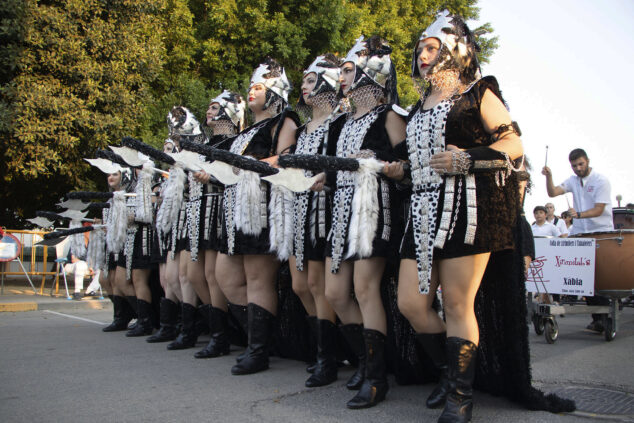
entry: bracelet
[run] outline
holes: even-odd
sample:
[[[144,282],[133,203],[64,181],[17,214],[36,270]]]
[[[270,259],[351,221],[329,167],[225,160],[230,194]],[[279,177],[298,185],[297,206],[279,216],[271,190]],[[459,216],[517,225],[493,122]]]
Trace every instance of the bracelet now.
[[[462,174],[466,175],[471,167],[471,156],[467,153],[463,151],[452,151],[452,174]]]
[[[581,216],[581,212],[577,212],[576,215],[577,218],[579,219],[583,218]]]

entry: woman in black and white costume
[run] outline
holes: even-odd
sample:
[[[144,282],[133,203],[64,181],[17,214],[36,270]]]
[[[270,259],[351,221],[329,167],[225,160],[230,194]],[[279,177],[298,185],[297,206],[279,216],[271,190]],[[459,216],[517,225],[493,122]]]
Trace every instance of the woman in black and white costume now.
[[[169,232],[165,235],[157,228],[155,237],[154,260],[158,264],[161,285],[164,291],[164,295],[160,301],[160,326],[158,331],[145,340],[149,343],[156,343],[172,341],[178,336],[179,332],[177,327],[180,304],[182,300],[181,286],[179,276],[180,251],[187,246],[182,242],[178,249],[176,238],[179,231],[178,218]],[[175,153],[179,151],[178,138],[175,134],[164,140],[163,153]],[[161,205],[162,192],[167,182],[167,178],[160,183],[158,192],[157,212]],[[185,215],[185,202],[183,202],[182,210],[183,222]],[[186,268],[182,271],[185,278]]]
[[[397,147],[401,157],[410,161],[413,188],[409,216],[401,247],[401,262],[399,276],[399,307],[417,332],[417,339],[437,367],[442,370],[440,383],[427,400],[427,407],[445,406],[438,422],[467,422],[471,420],[472,386],[477,367],[478,381],[485,390],[524,402],[529,407],[562,411],[561,402],[557,397],[547,398],[531,387],[526,322],[522,258],[512,250],[514,225],[519,206],[517,178],[512,161],[524,155],[518,126],[509,115],[494,77],[481,77],[476,55],[477,47],[474,37],[462,19],[445,11],[421,35],[415,47],[412,68],[413,78],[423,78],[429,83],[409,117],[406,143]],[[439,284],[442,289],[445,323],[431,306]],[[388,172],[403,170],[401,164],[394,164]],[[476,359],[479,341],[482,359],[477,366]]]
[[[115,253],[108,251],[107,245],[103,245],[106,250],[106,271],[102,271],[100,275],[100,284],[110,295],[113,305],[113,319],[112,323],[102,329],[105,332],[122,331],[128,329],[128,325],[131,320],[136,317],[135,307],[132,307],[125,297],[128,295],[134,296],[134,292],[133,288],[127,292],[123,290],[129,286],[125,282],[125,269],[123,266],[120,270],[125,287],[116,283],[118,256],[122,251]],[[108,174],[107,183],[110,192],[124,190],[126,186],[130,183],[130,168],[122,168],[121,170]],[[102,211],[102,223],[108,226],[110,215],[110,208],[104,208]],[[108,203],[112,205],[113,200],[109,198]]]
[[[361,36],[347,55],[341,68],[341,90],[354,109],[348,116],[338,138],[336,152],[337,157],[355,157],[361,159],[361,168],[359,172],[337,171],[336,176],[336,189],[333,199],[332,222],[326,256],[326,296],[342,322],[341,331],[359,359],[359,367],[348,382],[346,387],[360,392],[346,404],[350,408],[363,408],[373,406],[384,399],[388,389],[385,360],[386,316],[381,297],[381,282],[386,263],[386,258],[395,247],[399,234],[394,232],[395,205],[393,201],[394,183],[378,173],[383,167],[379,161],[392,161],[391,147],[405,139],[405,120],[393,110],[405,111],[390,103],[397,101],[396,88],[396,75],[390,58],[391,48],[379,37],[375,36],[365,41]],[[353,285],[356,300],[350,295]]]
[[[325,269],[324,264],[327,233],[330,229],[331,196],[323,189],[326,175],[322,173],[311,191],[296,193],[293,206],[293,253],[289,259],[293,290],[300,299],[308,315],[309,325],[314,338],[317,342],[317,362],[312,370],[312,374],[305,383],[307,387],[323,386],[332,383],[337,377],[336,342],[337,336],[336,315],[325,296]],[[304,72],[298,110],[306,110],[311,117],[307,123],[298,129],[295,153],[311,155],[318,154],[333,154],[339,133],[345,120],[345,115],[337,113],[337,94],[339,87],[339,61],[332,53],[318,57]],[[305,177],[312,177],[314,173],[304,170]]]
[[[154,238],[153,219],[154,215],[153,206],[150,201],[151,182],[154,164],[145,156],[139,153],[139,157],[144,163],[142,169],[135,169],[136,174],[131,191],[136,191],[136,196],[127,198],[127,209],[128,213],[127,232],[123,254],[119,254],[118,261],[118,267],[115,278],[120,281],[117,283],[121,286],[123,278],[127,281],[131,280],[136,298],[137,323],[125,335],[129,337],[134,337],[151,335],[154,329],[158,324],[152,305],[152,292],[150,286],[150,275],[153,265],[152,254]],[[140,190],[145,189],[147,195],[141,195]],[[120,268],[126,269],[122,273]]]
[[[227,245],[226,253],[219,254],[216,264],[216,278],[231,305],[231,310],[248,334],[248,346],[245,354],[238,357],[237,363],[232,369],[232,375],[256,373],[269,367],[268,344],[277,312],[277,292],[275,288],[276,276],[279,264],[272,252],[269,237],[269,209],[270,185],[260,181],[256,173],[241,171],[244,175],[237,184],[225,187],[224,196],[224,220],[223,235]],[[291,87],[283,68],[272,59],[268,59],[254,71],[250,82],[248,105],[254,116],[255,123],[234,138],[229,151],[273,164],[277,162],[277,155],[292,145],[298,121],[295,115],[284,112]]]
[[[222,219],[223,209],[222,204],[224,185],[214,180],[204,170],[193,174],[194,183],[202,184],[202,200],[200,204],[199,221],[190,223],[190,231],[197,227],[198,239],[198,260],[188,263],[188,280],[204,280],[208,291],[199,296],[203,303],[208,305],[208,322],[210,330],[211,339],[205,348],[195,354],[195,358],[210,358],[229,354],[230,347],[228,327],[228,306],[226,297],[219,286],[215,276],[216,261],[219,251],[226,251],[222,239]],[[213,132],[208,144],[216,148],[228,149],[231,144],[232,138],[244,128],[246,107],[245,102],[240,95],[225,90],[210,102],[206,115],[206,125],[212,128]],[[190,249],[193,259],[195,248],[190,242]],[[196,241],[192,235],[191,242]]]
[[[198,336],[205,330],[210,310],[210,301],[208,288],[204,275],[204,265],[199,273],[197,264],[190,267],[194,261],[198,260],[198,246],[200,242],[200,230],[201,212],[205,210],[204,203],[203,186],[200,182],[196,181],[192,172],[186,172],[187,181],[177,221],[172,224],[172,248],[174,252],[173,261],[178,263],[178,276],[182,298],[181,313],[181,328],[180,332],[174,341],[167,345],[167,350],[177,350],[191,348],[195,346]],[[183,140],[200,144],[206,144],[208,140],[200,124],[193,114],[186,107],[176,106],[170,112],[167,118],[169,130],[171,137],[179,142]],[[172,280],[175,274],[173,266],[167,276]],[[199,309],[198,304],[199,297],[203,304]],[[179,168],[173,170],[180,173],[184,170]],[[182,250],[188,250],[189,254]],[[192,278],[190,279],[190,269]]]

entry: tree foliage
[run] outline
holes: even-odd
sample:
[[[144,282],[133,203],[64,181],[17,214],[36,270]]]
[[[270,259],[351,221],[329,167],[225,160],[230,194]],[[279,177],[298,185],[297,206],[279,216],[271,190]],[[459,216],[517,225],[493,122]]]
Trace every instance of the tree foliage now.
[[[468,19],[477,17],[476,0],[395,0],[388,2],[372,0],[6,0],[0,6],[0,167],[2,182],[0,189],[0,224],[16,226],[20,217],[31,217],[36,208],[48,208],[68,190],[103,185],[105,178],[82,161],[82,157],[92,157],[96,149],[118,141],[123,135],[134,135],[158,146],[167,134],[165,115],[173,105],[185,105],[202,119],[210,98],[224,88],[246,92],[251,72],[265,56],[274,57],[283,64],[296,88],[290,98],[297,99],[303,69],[318,55],[329,51],[343,56],[359,35],[381,35],[392,45],[402,106],[416,102],[417,94],[409,77],[413,46],[421,32],[433,20],[434,12],[446,7]],[[482,59],[486,60],[496,46],[496,38],[481,38]],[[482,29],[492,32],[488,25]]]

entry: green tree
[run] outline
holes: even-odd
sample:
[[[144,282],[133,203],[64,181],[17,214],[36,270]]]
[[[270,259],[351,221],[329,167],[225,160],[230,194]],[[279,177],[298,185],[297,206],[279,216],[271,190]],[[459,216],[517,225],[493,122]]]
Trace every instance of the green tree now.
[[[15,67],[7,75],[3,74],[2,88],[2,108],[11,110],[0,118],[3,170],[2,198],[3,224],[11,224],[15,214],[32,216],[35,208],[53,201],[70,188],[84,185],[90,168],[81,158],[93,156],[95,150],[136,131],[145,108],[146,99],[150,98],[149,85],[160,76],[165,56],[165,46],[156,28],[161,26],[160,14],[165,7],[164,1],[125,0],[121,1],[81,0],[47,1],[24,0],[5,7],[15,10],[3,19],[2,30],[9,42],[2,50],[3,65],[8,61]],[[10,27],[17,28],[9,34]]]
[[[358,36],[379,34],[391,43],[398,79],[398,87],[402,107],[413,103],[419,98],[410,78],[412,49],[422,30],[433,20],[435,12],[445,7],[469,19],[478,17],[477,0],[394,0],[390,2],[374,0],[10,0],[4,0],[0,8],[0,224],[15,226],[20,217],[31,217],[37,208],[51,208],[53,203],[70,189],[104,187],[104,176],[84,163],[82,157],[92,157],[96,149],[117,142],[123,135],[134,135],[158,147],[167,134],[165,115],[175,105],[186,106],[202,119],[210,98],[225,88],[246,93],[252,71],[268,55],[282,62],[295,88],[291,96],[291,105],[298,98],[302,72],[317,55],[330,51],[343,57]],[[481,59],[485,62],[496,46],[496,38],[481,37]],[[486,24],[481,30],[490,33],[492,28]]]

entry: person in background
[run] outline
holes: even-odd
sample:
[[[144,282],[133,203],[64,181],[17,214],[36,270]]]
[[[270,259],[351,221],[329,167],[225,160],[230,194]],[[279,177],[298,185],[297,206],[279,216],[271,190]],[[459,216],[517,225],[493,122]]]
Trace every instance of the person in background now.
[[[571,230],[570,235],[614,230],[611,201],[611,189],[609,181],[606,177],[593,171],[589,164],[589,158],[583,149],[578,148],[571,151],[569,155],[569,162],[575,175],[570,177],[558,186],[554,186],[550,168],[545,166],[541,173],[546,176],[546,186],[549,197],[555,197],[569,192],[573,193],[573,206],[567,211],[576,221]],[[600,320],[602,316],[601,314],[593,314],[593,320],[586,328],[598,332],[603,332],[604,328]],[[586,298],[588,305],[609,305],[609,299],[605,297],[595,296]]]
[[[557,227],[553,224],[547,221],[547,208],[543,206],[536,206],[533,211],[534,215],[535,221],[531,226],[533,236],[538,237],[549,236],[558,237],[562,234]]]
[[[561,215],[561,219],[565,222],[566,227],[569,233],[572,229],[573,223],[574,220],[572,216],[568,211],[564,211]]]
[[[545,204],[546,212],[547,210],[546,221],[551,223],[559,229],[560,233],[560,237],[567,237],[569,232],[565,223],[562,218],[557,217],[554,213],[555,209],[554,204],[549,202]]]

